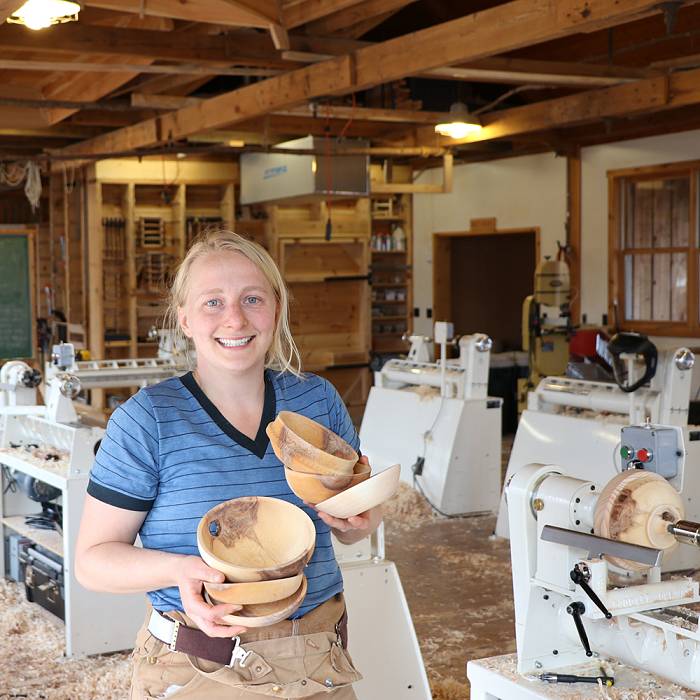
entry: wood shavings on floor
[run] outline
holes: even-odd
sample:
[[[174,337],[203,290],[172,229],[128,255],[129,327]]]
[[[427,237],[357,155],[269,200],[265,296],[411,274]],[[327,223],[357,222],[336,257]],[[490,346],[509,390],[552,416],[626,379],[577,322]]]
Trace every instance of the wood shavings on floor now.
[[[39,606],[26,601],[22,585],[0,578],[0,694],[0,698],[21,698],[27,700],[123,700],[127,697],[131,673],[131,664],[128,652],[80,659],[69,659],[64,656],[64,625],[60,620]],[[107,612],[104,624],[109,624]]]

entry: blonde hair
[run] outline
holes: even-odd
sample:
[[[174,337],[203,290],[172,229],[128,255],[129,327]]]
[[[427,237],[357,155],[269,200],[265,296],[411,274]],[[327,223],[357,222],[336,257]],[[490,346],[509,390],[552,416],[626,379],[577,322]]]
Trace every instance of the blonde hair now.
[[[286,371],[302,377],[300,356],[292,336],[289,323],[289,293],[278,267],[270,255],[262,246],[229,230],[213,230],[204,232],[192,245],[177,270],[170,287],[167,310],[165,316],[165,327],[172,331],[175,345],[190,348],[190,339],[185,336],[178,319],[178,308],[184,306],[189,289],[189,281],[192,265],[198,259],[210,253],[223,252],[235,252],[241,254],[256,265],[263,274],[272,288],[278,307],[277,319],[272,342],[265,356],[265,367],[281,372]],[[190,353],[187,352],[188,363],[192,365]]]

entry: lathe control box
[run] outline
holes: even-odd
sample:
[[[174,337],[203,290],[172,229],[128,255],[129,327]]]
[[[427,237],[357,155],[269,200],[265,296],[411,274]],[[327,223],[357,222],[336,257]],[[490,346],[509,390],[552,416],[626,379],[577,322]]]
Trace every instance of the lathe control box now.
[[[657,473],[667,479],[672,479],[679,474],[684,454],[681,431],[675,428],[646,425],[624,427],[621,432],[621,443],[620,452],[623,468],[640,468]]]

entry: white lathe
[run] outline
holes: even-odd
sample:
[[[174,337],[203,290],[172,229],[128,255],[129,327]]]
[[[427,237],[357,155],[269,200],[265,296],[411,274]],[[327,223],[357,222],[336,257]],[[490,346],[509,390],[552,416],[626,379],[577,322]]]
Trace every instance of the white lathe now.
[[[76,362],[72,344],[54,346],[54,361],[47,369],[45,405],[37,405],[35,388],[39,374],[22,362],[7,362],[0,370],[0,463],[8,468],[0,480],[4,493],[0,503],[0,516],[3,526],[31,539],[63,560],[63,594],[65,606],[66,656],[95,654],[131,648],[137,631],[145,614],[144,595],[118,595],[98,593],[83,588],[74,577],[75,546],[90,470],[97,447],[104,433],[103,428],[87,426],[78,419],[72,400],[82,388],[139,386],[160,381],[180,372],[171,359]],[[59,501],[62,507],[62,532],[37,530],[26,525],[24,516],[37,513],[38,504],[19,490],[14,491],[6,489],[13,472],[20,472],[60,490]],[[95,626],[94,619],[109,610],[109,625]],[[3,546],[0,550],[0,572],[5,570]]]
[[[400,461],[402,481],[414,485],[414,480],[436,508],[448,515],[494,511],[497,507],[500,489],[501,399],[487,396],[491,339],[482,334],[464,336],[459,340],[460,360],[446,361],[446,347],[452,335],[452,324],[435,323],[435,340],[441,347],[440,362],[428,362],[426,339],[414,336],[408,360],[390,359],[375,376],[375,383],[370,392],[360,431],[362,449],[374,467],[380,470]]]
[[[547,683],[568,683],[579,665],[610,660],[648,671],[691,690],[700,690],[700,632],[698,622],[699,582],[681,576],[661,581],[661,558],[679,545],[696,550],[700,544],[700,524],[685,519],[683,504],[676,487],[683,480],[678,468],[686,457],[681,427],[644,425],[624,428],[621,439],[631,466],[654,454],[653,470],[630,468],[606,484],[572,477],[564,466],[528,464],[511,477],[506,490],[511,530],[511,551],[517,650],[517,673],[532,680],[532,694],[501,695],[482,685],[486,677],[478,668],[474,677],[480,677],[482,697],[552,697],[535,689]],[[594,677],[610,674],[593,669]]]
[[[530,463],[565,464],[570,475],[603,484],[621,471],[620,430],[623,425],[645,422],[678,426],[681,430],[689,464],[700,464],[700,430],[688,425],[688,411],[694,355],[686,347],[673,351],[660,353],[656,372],[649,384],[627,394],[617,384],[547,376],[528,397],[528,407],[521,416],[507,468],[505,483],[524,466]],[[689,519],[700,520],[700,499],[692,497],[700,492],[700,469],[687,469],[683,475],[680,491],[685,501]],[[664,570],[700,567],[700,553],[685,547],[664,560]],[[495,533],[503,538],[509,535],[508,512],[502,495]],[[624,356],[630,377],[642,376],[633,356]]]

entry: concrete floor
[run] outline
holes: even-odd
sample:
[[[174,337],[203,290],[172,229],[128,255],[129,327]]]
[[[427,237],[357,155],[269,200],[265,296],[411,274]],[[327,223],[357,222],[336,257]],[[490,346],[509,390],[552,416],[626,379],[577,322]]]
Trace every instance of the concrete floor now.
[[[403,484],[401,491],[385,516],[387,557],[396,563],[412,615],[434,697],[440,700],[467,699],[469,694],[465,668],[468,660],[515,651],[514,624],[509,544],[506,540],[491,538],[496,516],[485,516],[447,519],[435,516],[419,494]],[[504,473],[512,443],[512,435],[503,439],[503,455]]]

